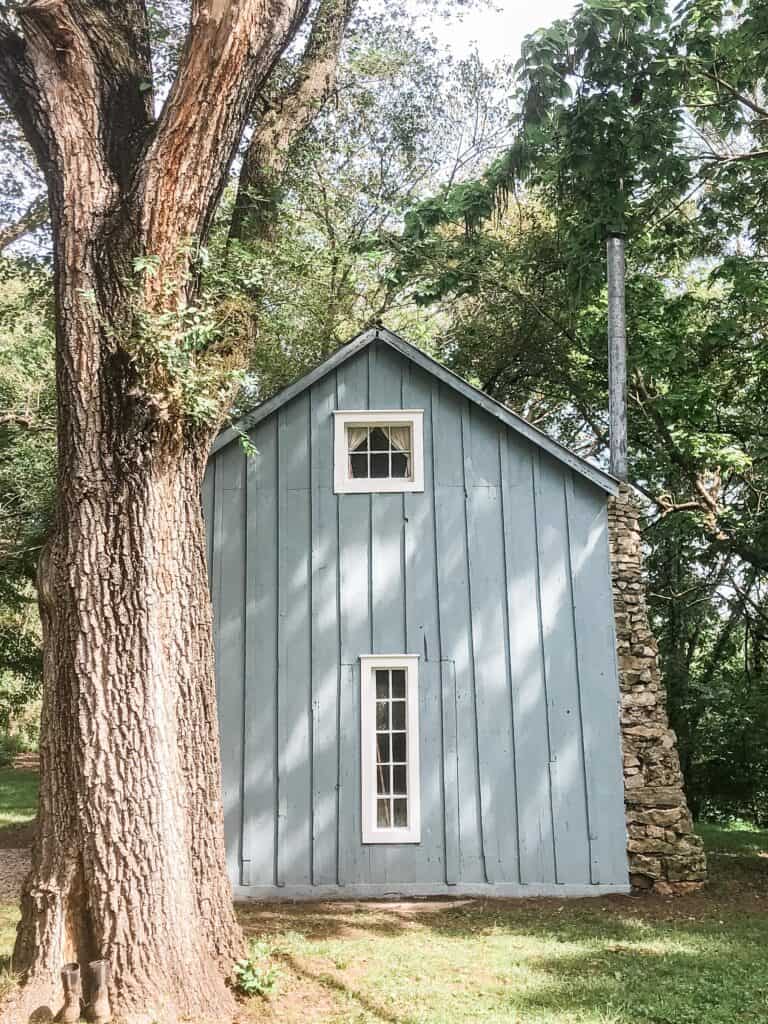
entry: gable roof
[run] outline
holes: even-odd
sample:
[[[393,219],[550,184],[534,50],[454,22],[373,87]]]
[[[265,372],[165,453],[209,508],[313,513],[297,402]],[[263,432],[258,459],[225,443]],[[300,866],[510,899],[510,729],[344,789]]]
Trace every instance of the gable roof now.
[[[618,493],[618,481],[611,475],[588,462],[485,393],[471,385],[429,356],[396,334],[383,327],[374,327],[362,332],[311,371],[289,385],[242,417],[232,426],[221,431],[212,444],[211,455],[216,453],[275,412],[302,392],[332,371],[377,341],[384,343],[515,431],[594,484],[610,495]]]

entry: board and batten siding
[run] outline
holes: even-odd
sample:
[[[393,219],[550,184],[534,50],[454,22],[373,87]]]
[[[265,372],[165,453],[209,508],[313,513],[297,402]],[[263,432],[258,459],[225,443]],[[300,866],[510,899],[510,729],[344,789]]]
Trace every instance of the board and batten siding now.
[[[605,493],[493,416],[392,349],[377,342],[331,371],[249,431],[253,455],[232,442],[210,459],[203,490],[214,619],[228,868],[237,897],[287,898],[435,893],[584,894],[627,889],[626,841]],[[362,844],[360,778],[360,654],[419,654],[421,842],[414,845]],[[423,494],[333,494],[333,410],[423,408],[425,477]]]

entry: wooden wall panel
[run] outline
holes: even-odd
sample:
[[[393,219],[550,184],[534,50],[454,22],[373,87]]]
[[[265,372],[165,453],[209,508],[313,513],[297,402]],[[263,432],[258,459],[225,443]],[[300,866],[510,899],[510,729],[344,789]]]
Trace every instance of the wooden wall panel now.
[[[520,868],[521,883],[555,882],[553,821],[549,763],[550,758],[541,616],[535,498],[533,482],[533,451],[528,444],[507,433],[502,449],[502,480],[505,526],[506,593],[513,718],[514,723]]]
[[[434,433],[434,466],[436,522],[436,553],[438,584],[440,596],[440,628],[442,657],[453,663],[455,678],[458,778],[459,844],[460,876],[465,881],[481,882],[487,880],[483,861],[478,766],[477,727],[472,650],[472,611],[470,603],[462,417],[466,412],[466,401],[441,386],[432,397],[432,426]]]
[[[481,891],[486,883],[505,893],[623,884],[626,880],[616,682],[604,495],[483,410],[389,348],[379,345],[364,350],[279,409],[251,432],[257,453],[247,459],[234,443],[220,450],[207,470],[203,493],[216,638],[228,868],[240,891],[265,896],[402,891]],[[359,657],[370,652],[419,654],[422,836],[419,844],[364,846],[361,835]],[[360,408],[424,409],[425,492],[421,493],[336,496],[333,491],[333,410]]]
[[[311,806],[312,787],[311,702],[311,611],[310,590],[311,568],[310,468],[309,449],[310,423],[309,394],[305,392],[278,412],[278,502],[280,521],[279,546],[278,731],[278,824],[277,879],[279,885],[310,884],[312,865],[311,845],[312,829]]]
[[[507,658],[506,593],[503,510],[500,475],[498,425],[485,413],[469,406],[462,415],[467,512],[472,641],[476,696],[482,840],[486,875],[489,882],[518,882],[517,817],[515,797],[515,767],[512,730],[511,699]]]
[[[245,458],[240,446],[232,445],[223,451],[217,460],[214,483],[214,547],[212,559],[212,588],[215,613],[214,626],[216,674],[220,684],[217,691],[220,735],[222,740],[222,786],[228,871],[233,879],[239,878],[241,853],[242,801],[244,642],[244,548],[245,526],[244,478]]]
[[[536,491],[536,516],[539,553],[539,584],[541,604],[543,645],[550,745],[550,766],[555,844],[556,882],[565,883],[589,880],[589,849],[583,750],[579,709],[580,704],[569,566],[568,531],[563,469],[548,456],[542,454],[534,459],[534,476]]]
[[[594,489],[571,473],[566,480],[573,601],[581,700],[581,718],[584,741],[585,778],[588,808],[591,882],[596,883],[609,882],[627,872],[627,860],[622,757],[619,731],[617,727],[620,699],[617,677],[615,634],[612,615],[596,614],[596,610],[612,607],[607,516],[604,499]]]
[[[277,737],[278,566],[279,527],[278,523],[277,418],[273,417],[262,424],[250,435],[257,452],[246,459],[246,507],[247,513],[245,611],[245,686],[243,782],[243,884],[273,884],[276,879]]]
[[[312,752],[312,879],[314,884],[333,884],[337,878],[338,816],[338,752],[340,671],[339,604],[338,502],[333,490],[333,410],[337,404],[335,374],[316,383],[311,392],[311,612]]]

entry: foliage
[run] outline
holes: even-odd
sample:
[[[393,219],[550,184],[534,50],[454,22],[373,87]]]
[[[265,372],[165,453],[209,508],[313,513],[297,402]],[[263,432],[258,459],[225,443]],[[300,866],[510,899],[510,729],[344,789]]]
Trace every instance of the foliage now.
[[[225,202],[219,216],[224,229],[212,247],[212,266],[225,265],[240,288],[259,298],[258,339],[252,362],[253,385],[260,396],[270,394],[323,359],[358,330],[381,318],[416,342],[428,345],[439,323],[440,311],[416,307],[406,289],[393,275],[392,253],[386,239],[400,228],[407,209],[448,177],[457,180],[477,171],[508,139],[509,104],[502,67],[487,68],[476,58],[452,63],[396,4],[379,13],[356,18],[343,52],[336,95],[293,148],[291,164],[282,186],[282,203],[274,237],[266,244],[224,243],[230,208]]]
[[[207,249],[197,248],[192,255],[184,254],[191,267],[191,276],[204,276],[206,286],[198,296],[189,287],[180,288],[177,280],[167,281],[163,290],[164,301],[155,308],[148,308],[138,298],[133,313],[130,335],[124,342],[154,408],[163,419],[179,418],[201,426],[217,427],[243,382],[245,353],[252,348],[255,306],[238,287],[238,282],[227,270],[226,263],[215,271],[210,270]],[[154,277],[160,270],[156,256],[144,256],[134,260],[134,271],[138,281],[137,294],[140,290],[143,276]]]
[[[52,327],[50,321],[50,281],[44,269],[17,259],[0,261],[0,730],[6,730],[39,695],[41,666],[39,632],[34,587],[37,558],[51,517],[55,474],[55,407]]]
[[[233,969],[238,990],[248,997],[257,995],[265,996],[271,993],[276,989],[281,973],[275,964],[271,962],[272,948],[270,944],[253,940],[250,944],[250,957],[238,960]]]
[[[0,768],[0,830],[21,825],[26,825],[34,821],[37,813],[39,781],[38,772],[8,768]]]

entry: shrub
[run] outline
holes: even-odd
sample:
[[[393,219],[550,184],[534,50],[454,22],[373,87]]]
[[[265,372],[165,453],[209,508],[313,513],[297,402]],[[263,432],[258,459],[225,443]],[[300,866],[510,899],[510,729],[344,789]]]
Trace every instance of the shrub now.
[[[280,971],[270,960],[272,949],[266,942],[251,942],[249,957],[237,961],[234,968],[237,989],[245,995],[251,997],[256,995],[265,996],[275,990],[280,976]]]

